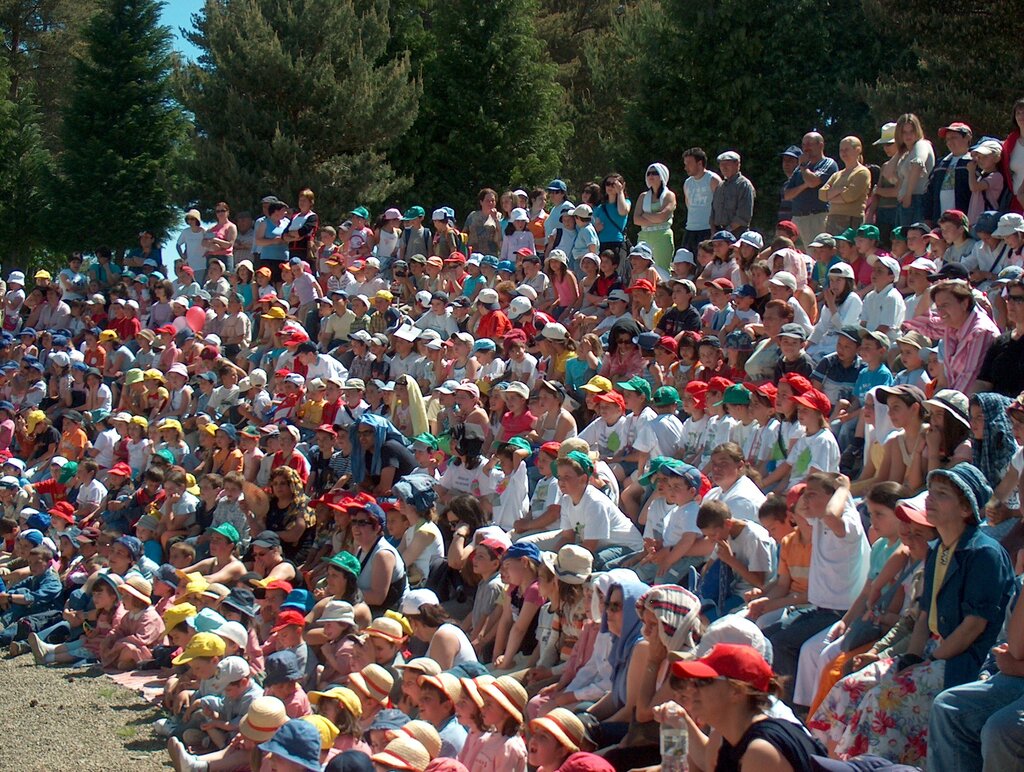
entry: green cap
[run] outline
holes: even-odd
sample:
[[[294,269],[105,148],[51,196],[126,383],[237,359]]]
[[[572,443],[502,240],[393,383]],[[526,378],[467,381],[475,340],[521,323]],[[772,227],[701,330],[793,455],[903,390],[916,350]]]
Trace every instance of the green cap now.
[[[522,437],[517,436],[509,439],[508,441],[500,443],[501,446],[508,446],[523,450],[529,453],[532,453],[532,447],[528,440]]]
[[[904,242],[907,240],[904,227],[898,226],[893,228],[890,235],[892,241],[900,241]]]
[[[412,206],[403,214],[403,220],[409,221],[418,218],[425,217],[425,210],[420,206]]]
[[[360,206],[353,209],[350,213],[350,215],[360,217],[369,221],[370,215],[366,207]]]
[[[77,473],[78,469],[78,462],[70,461],[61,468],[58,478],[58,483],[65,484],[71,480]]]
[[[154,456],[158,456],[165,460],[168,463],[172,465],[176,463],[173,454],[170,450],[166,448],[162,448],[154,452]]]
[[[616,383],[616,387],[625,391],[629,391],[642,393],[647,400],[651,399],[651,387],[649,382],[641,376],[633,376],[628,381]]]
[[[735,384],[728,387],[723,394],[723,399],[715,405],[749,405],[751,402],[751,393],[741,384]]]
[[[358,577],[361,571],[361,565],[359,560],[352,554],[346,551],[341,551],[327,560],[327,563]]]
[[[853,243],[856,236],[856,231],[852,228],[847,228],[846,230],[839,234],[834,237],[836,241],[844,241],[848,243]]]
[[[439,449],[439,441],[434,435],[428,432],[424,432],[413,437],[412,440],[414,445],[418,443],[426,446],[431,450],[435,451]]]
[[[240,538],[240,536],[235,526],[230,523],[223,523],[209,528],[207,532],[216,533],[222,536],[233,544],[237,544]]]
[[[652,396],[652,403],[657,406],[676,405],[681,402],[677,389],[672,386],[664,386],[657,389]]]
[[[650,460],[648,466],[648,471],[638,479],[640,484],[645,486],[650,485],[655,475],[662,471],[666,467],[680,465],[684,462],[668,456],[657,456]]]
[[[876,225],[869,224],[863,224],[857,228],[855,237],[871,239],[877,241],[880,239],[880,232]]]
[[[592,474],[594,470],[594,464],[589,455],[580,451],[571,451],[565,456],[565,460],[573,461],[580,465],[584,472],[588,474]]]

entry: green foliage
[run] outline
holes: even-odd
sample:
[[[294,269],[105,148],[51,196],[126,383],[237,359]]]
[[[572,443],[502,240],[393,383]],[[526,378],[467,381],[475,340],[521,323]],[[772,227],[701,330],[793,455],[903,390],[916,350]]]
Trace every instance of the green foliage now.
[[[600,83],[605,94],[622,94],[623,124],[620,136],[606,143],[620,169],[628,169],[634,192],[648,163],[659,159],[680,176],[682,151],[697,144],[713,157],[726,149],[736,149],[744,158],[743,170],[760,191],[755,218],[764,223],[774,218],[778,187],[783,183],[776,154],[814,128],[823,133],[833,156],[840,138],[850,133],[867,138],[877,130],[862,96],[863,83],[874,79],[884,58],[874,30],[866,24],[859,0],[793,0],[785,4],[743,0],[719,0],[698,4],[683,0],[648,1],[629,7],[627,16],[618,26],[617,44],[602,58],[614,64]]]
[[[179,96],[195,117],[195,161],[190,168],[195,196],[206,208],[222,198],[238,208],[247,208],[271,191],[294,204],[298,191],[308,186],[316,192],[318,210],[337,214],[360,203],[381,202],[406,185],[393,171],[383,150],[409,128],[416,114],[418,91],[406,54],[389,55],[388,0],[317,2],[313,0],[208,0],[204,13],[195,19],[197,28],[188,38],[203,51],[198,62],[183,69]]]
[[[498,0],[484,5],[470,0],[449,0],[434,5],[430,17],[433,56],[423,62],[424,95],[416,122],[395,156],[403,171],[415,179],[415,195],[427,208],[444,203],[455,207],[460,220],[476,203],[475,194],[480,187],[523,186],[545,183],[562,169],[562,154],[571,129],[561,111],[561,91],[554,79],[556,69],[549,61],[533,22],[538,8],[533,0]]]
[[[869,21],[895,59],[894,65],[880,70],[867,95],[874,113],[885,122],[909,111],[920,117],[928,135],[934,139],[936,129],[955,120],[963,120],[973,127],[976,136],[987,134],[1003,137],[1012,129],[1012,104],[1024,95],[1024,71],[1020,66],[1015,31],[1024,27],[1024,4],[1016,0],[969,1],[943,7],[921,0],[863,0]]]
[[[138,231],[145,226],[161,234],[177,220],[173,203],[178,189],[185,125],[179,107],[173,102],[169,78],[172,64],[170,31],[159,24],[159,3],[154,0],[105,0],[104,6],[86,28],[87,55],[76,63],[69,104],[64,119],[64,151],[60,160],[61,178],[56,189],[58,220],[63,226],[63,242],[69,247],[90,248],[102,243],[121,248],[136,243]]]

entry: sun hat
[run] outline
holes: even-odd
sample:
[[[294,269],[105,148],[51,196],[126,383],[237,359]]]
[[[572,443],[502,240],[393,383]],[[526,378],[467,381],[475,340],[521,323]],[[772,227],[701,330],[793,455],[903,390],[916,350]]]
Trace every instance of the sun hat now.
[[[427,751],[431,759],[435,759],[440,755],[442,748],[442,740],[436,728],[431,724],[422,720],[412,720],[405,724],[399,731],[420,742]]]
[[[401,624],[398,620],[388,617],[378,617],[372,621],[363,631],[366,635],[383,639],[392,643],[400,643],[406,640],[405,632]]]
[[[288,721],[287,711],[283,702],[276,697],[268,696],[260,696],[253,700],[247,712],[239,722],[239,732],[248,739],[257,743],[262,743],[273,737],[275,732]]]
[[[579,751],[585,737],[585,727],[577,716],[568,709],[559,707],[552,710],[545,715],[532,720],[529,725],[531,730],[542,730],[554,737],[557,741],[572,752]]]
[[[141,575],[133,574],[126,578],[119,588],[121,592],[126,593],[148,605],[152,605],[151,594],[152,596],[152,583]]]
[[[872,143],[875,145],[881,145],[894,144],[895,140],[896,122],[886,122],[881,128],[879,139]]]
[[[522,723],[528,698],[528,694],[522,684],[512,676],[501,676],[494,681],[480,686],[481,693],[493,699],[501,705],[503,709],[511,715],[517,723]]]
[[[321,733],[315,724],[302,718],[297,718],[288,721],[275,732],[271,739],[264,742],[258,746],[260,750],[273,754],[295,764],[303,769],[321,772],[320,753],[322,746]]]
[[[178,665],[186,664],[197,658],[223,657],[226,650],[225,644],[223,639],[211,632],[198,632],[192,637],[182,653],[172,660],[172,664]]]
[[[333,685],[326,689],[321,691],[312,691],[308,693],[309,701],[316,706],[323,699],[332,699],[336,700],[349,712],[357,718],[362,717],[362,704],[357,694],[348,687]]]
[[[970,424],[969,409],[969,401],[966,395],[959,391],[951,389],[941,389],[934,394],[932,398],[926,400],[924,404],[928,407],[945,410],[953,418],[959,421],[969,428]]]
[[[418,671],[423,674],[428,675],[439,675],[442,671],[440,665],[434,659],[427,657],[416,657],[405,663],[399,664],[394,667],[403,671],[405,669]]]
[[[982,517],[982,511],[992,495],[992,489],[985,478],[984,474],[974,465],[967,462],[961,462],[948,469],[934,469],[928,475],[929,484],[935,477],[942,477],[946,479],[963,494],[974,516],[975,521],[980,521]]]
[[[428,751],[420,742],[405,734],[400,734],[389,742],[382,752],[372,755],[371,759],[374,763],[391,770],[401,770],[405,772],[424,772],[431,761]]]
[[[378,701],[383,704],[387,704],[391,692],[394,686],[394,678],[389,671],[377,664],[371,664],[364,667],[359,671],[349,674],[349,686],[364,694],[368,698]]]
[[[740,644],[718,643],[701,659],[686,661],[677,661],[672,664],[672,672],[676,677],[686,679],[713,679],[726,678],[742,682],[761,692],[768,692],[774,675],[771,667],[754,647]]]
[[[542,554],[541,558],[544,565],[564,583],[572,585],[580,585],[585,583],[591,576],[593,565],[593,556],[591,552],[583,547],[573,544],[568,544],[561,547],[557,553],[547,551]]]
[[[329,622],[347,625],[351,627],[355,627],[356,623],[354,615],[354,610],[351,604],[346,601],[331,601],[326,605],[322,614],[317,621],[322,624]]]
[[[449,699],[454,703],[458,701],[462,696],[462,687],[459,678],[453,674],[448,672],[442,672],[438,674],[425,674],[420,676],[418,680],[420,684],[428,684],[439,690]]]

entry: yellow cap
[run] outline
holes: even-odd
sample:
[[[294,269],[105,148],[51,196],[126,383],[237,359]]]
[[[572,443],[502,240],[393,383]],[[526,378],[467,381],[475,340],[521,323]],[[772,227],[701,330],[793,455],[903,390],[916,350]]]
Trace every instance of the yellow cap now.
[[[170,631],[185,620],[196,616],[197,612],[197,608],[192,603],[182,603],[170,606],[165,611],[162,617],[166,631]]]
[[[357,718],[362,717],[362,705],[357,693],[346,687],[336,686],[324,691],[313,691],[308,694],[310,702],[315,705],[322,699],[332,699],[336,700],[350,713]]]
[[[194,659],[199,658],[221,657],[225,655],[226,648],[224,640],[213,633],[198,633],[191,638],[183,652],[172,660],[172,664],[177,665],[186,664]]]
[[[262,318],[270,320],[282,320],[286,318],[285,310],[279,307],[270,308],[267,313],[261,315]]]
[[[331,749],[340,732],[337,726],[324,716],[314,714],[300,717],[300,720],[306,721],[314,725],[320,734],[321,744],[321,750],[324,751]]]
[[[46,414],[40,410],[30,410],[26,416],[26,428],[29,433],[32,433],[35,429],[38,423],[46,419]]]
[[[42,269],[37,271],[34,275],[34,279],[48,279],[46,280],[52,279],[51,274],[47,271]]]
[[[171,418],[165,418],[159,423],[157,427],[159,430],[170,429],[175,429],[180,433],[184,434],[182,426],[179,420]]]
[[[161,382],[165,382],[165,377],[161,371],[156,369],[149,369],[144,372],[144,379],[149,380],[156,380]]]

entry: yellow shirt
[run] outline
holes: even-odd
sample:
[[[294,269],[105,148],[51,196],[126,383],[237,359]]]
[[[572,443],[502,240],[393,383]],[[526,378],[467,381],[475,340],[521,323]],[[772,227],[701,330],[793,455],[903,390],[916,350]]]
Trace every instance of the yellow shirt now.
[[[944,545],[939,545],[935,566],[934,578],[928,622],[931,633],[939,636],[937,604],[937,598],[944,581],[951,560],[957,545],[957,541],[948,547]]]

